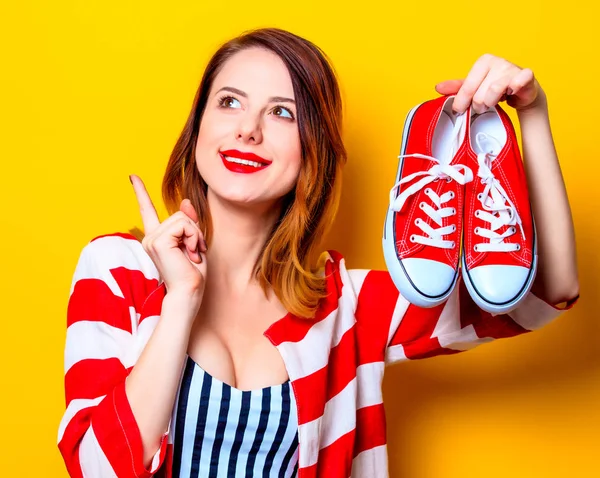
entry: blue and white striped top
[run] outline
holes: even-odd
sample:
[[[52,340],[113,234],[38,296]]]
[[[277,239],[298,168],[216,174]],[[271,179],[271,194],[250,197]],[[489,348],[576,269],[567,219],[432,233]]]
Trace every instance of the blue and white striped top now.
[[[213,377],[188,356],[176,402],[174,421],[175,426],[173,445],[173,477],[186,478],[242,478],[251,477],[274,478],[295,478],[298,467],[298,433],[296,404],[289,380],[282,384],[249,391],[239,390]]]

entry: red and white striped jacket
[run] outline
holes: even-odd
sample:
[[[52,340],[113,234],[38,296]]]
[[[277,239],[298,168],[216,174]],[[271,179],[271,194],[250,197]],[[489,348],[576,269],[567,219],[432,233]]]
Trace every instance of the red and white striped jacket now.
[[[323,253],[322,270],[327,276],[328,297],[323,301],[314,320],[301,319],[289,314],[270,326],[264,334],[280,352],[288,372],[296,401],[298,414],[299,478],[380,478],[388,476],[385,419],[381,388],[385,366],[399,361],[457,353],[494,339],[514,336],[539,328],[573,306],[575,299],[562,310],[529,294],[519,307],[508,315],[489,315],[476,306],[461,283],[446,303],[427,310],[410,304],[400,295],[386,271],[346,269],[343,257],[333,250]],[[157,324],[166,290],[153,263],[136,238],[128,234],[116,233],[95,238],[83,248],[73,278],[68,305],[65,356],[65,380],[66,410],[59,425],[58,445],[70,476],[91,478],[122,477],[171,477],[172,443],[171,423],[148,470],[144,467],[141,436],[125,392],[125,381]]]

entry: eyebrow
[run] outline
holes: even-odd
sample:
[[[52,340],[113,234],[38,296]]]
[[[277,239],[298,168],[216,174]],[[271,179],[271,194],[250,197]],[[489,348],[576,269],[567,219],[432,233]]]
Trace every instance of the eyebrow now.
[[[222,91],[227,91],[235,93],[243,97],[247,98],[248,96],[245,92],[236,88],[227,86],[222,88],[216,93],[218,93]],[[294,100],[290,98],[278,96],[274,96],[269,98],[269,102],[287,102],[295,104]]]

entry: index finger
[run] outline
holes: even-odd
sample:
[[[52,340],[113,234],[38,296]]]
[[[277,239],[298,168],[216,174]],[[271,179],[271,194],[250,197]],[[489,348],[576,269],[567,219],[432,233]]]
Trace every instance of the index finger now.
[[[132,174],[130,176],[130,180],[133,186],[135,192],[143,222],[145,234],[148,234],[158,227],[160,223],[156,210],[141,178]]]

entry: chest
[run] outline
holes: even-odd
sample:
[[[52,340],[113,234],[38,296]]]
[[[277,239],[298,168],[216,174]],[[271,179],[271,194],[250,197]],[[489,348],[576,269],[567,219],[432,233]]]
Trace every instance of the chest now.
[[[282,358],[278,350],[263,333],[272,324],[285,316],[287,312],[280,302],[257,297],[245,302],[227,300],[226,298],[208,297],[204,301],[192,328],[187,352],[189,357],[208,373],[219,380],[240,390],[252,390],[281,384],[289,378]]]

